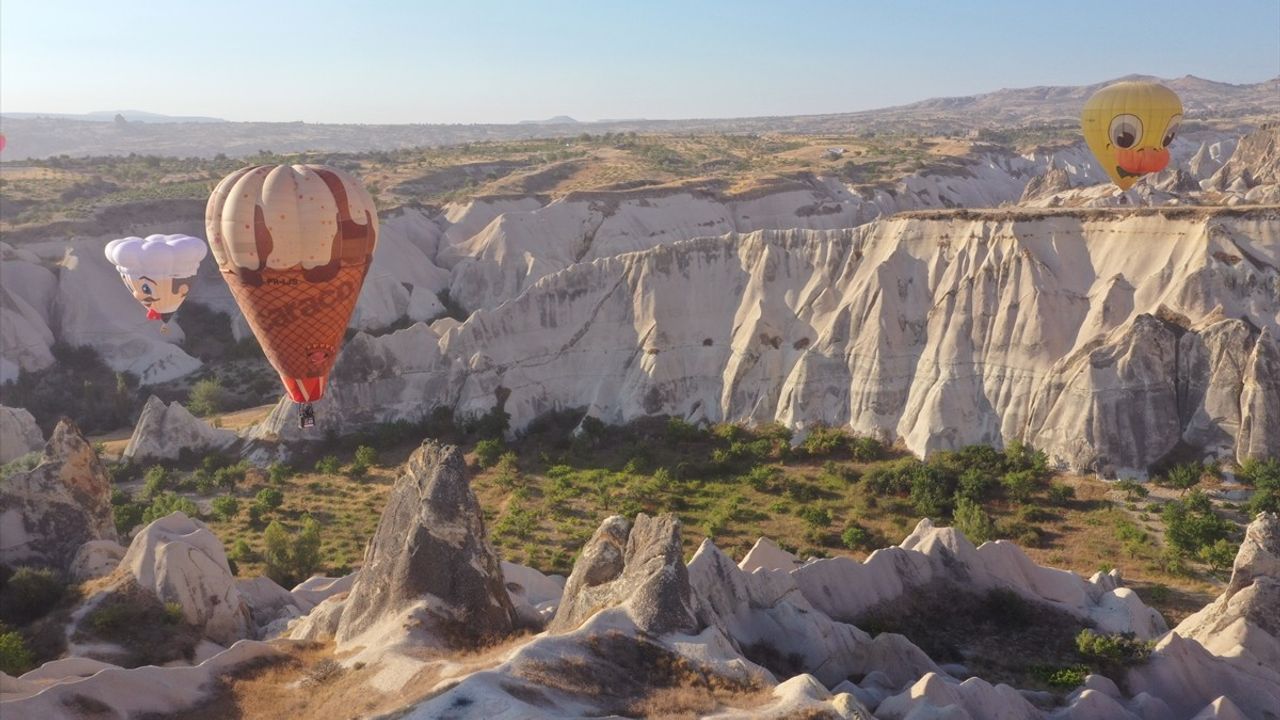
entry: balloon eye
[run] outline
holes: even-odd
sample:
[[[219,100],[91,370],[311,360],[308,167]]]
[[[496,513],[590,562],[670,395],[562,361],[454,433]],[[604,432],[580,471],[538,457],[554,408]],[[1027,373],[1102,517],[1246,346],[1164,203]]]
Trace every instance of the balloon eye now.
[[[1162,140],[1162,145],[1165,147],[1169,147],[1173,141],[1177,132],[1180,127],[1181,119],[1181,115],[1175,115],[1170,121]]]
[[[150,295],[153,292],[149,284],[144,283],[141,287],[142,291],[146,294]]]
[[[1141,138],[1143,130],[1141,120],[1134,115],[1124,114],[1115,117],[1110,124],[1109,137],[1113,144],[1122,149],[1127,149],[1136,145]]]

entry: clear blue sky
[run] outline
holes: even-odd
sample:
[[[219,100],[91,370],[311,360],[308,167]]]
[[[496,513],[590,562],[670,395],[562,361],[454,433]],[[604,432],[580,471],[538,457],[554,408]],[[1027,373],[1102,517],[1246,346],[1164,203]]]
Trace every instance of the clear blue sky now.
[[[0,111],[79,112],[122,109],[252,120],[331,122],[507,122],[566,114],[580,119],[725,117],[845,112],[1009,87],[1087,84],[1134,72],[1170,78],[1188,74],[1234,83],[1257,82],[1280,75],[1280,0],[1163,0],[1119,2],[856,0],[720,1],[685,0],[452,2],[215,0],[4,0],[0,5]]]

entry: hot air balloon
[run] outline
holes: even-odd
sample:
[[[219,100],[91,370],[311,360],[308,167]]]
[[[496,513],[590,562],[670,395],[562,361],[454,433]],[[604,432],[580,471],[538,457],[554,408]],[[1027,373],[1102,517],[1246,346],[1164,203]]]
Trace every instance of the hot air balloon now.
[[[1082,128],[1088,146],[1114,183],[1126,191],[1143,175],[1165,169],[1170,159],[1168,147],[1172,143],[1182,119],[1183,106],[1175,92],[1158,83],[1141,81],[1123,81],[1100,89],[1089,98],[1082,112]]]
[[[145,238],[129,237],[113,240],[105,246],[104,254],[116,267],[129,290],[147,310],[147,319],[163,321],[162,332],[167,331],[167,323],[186,298],[193,278],[207,253],[207,247],[202,239],[180,234],[152,235]]]
[[[205,212],[208,241],[222,274],[265,353],[293,401],[301,405],[300,426],[314,425],[311,403],[321,398],[373,255],[379,228],[374,201],[356,178],[341,170],[321,165],[249,166],[226,176],[212,192]]]

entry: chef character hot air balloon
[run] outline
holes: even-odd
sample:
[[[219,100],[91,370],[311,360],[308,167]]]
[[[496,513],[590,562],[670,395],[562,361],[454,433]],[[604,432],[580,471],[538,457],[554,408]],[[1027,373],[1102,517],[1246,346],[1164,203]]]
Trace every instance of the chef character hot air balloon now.
[[[1089,98],[1082,112],[1083,133],[1090,149],[1109,176],[1123,190],[1127,190],[1143,175],[1165,169],[1170,159],[1169,148],[1181,123],[1183,107],[1176,93],[1159,83],[1140,81],[1123,81],[1100,89]]]
[[[373,256],[379,228],[374,201],[356,178],[341,170],[321,165],[248,166],[225,177],[213,191],[205,211],[208,241],[222,274],[271,364],[277,371],[290,397],[301,405],[300,426],[314,425],[311,403],[320,399]]]
[[[208,252],[204,241],[198,238],[180,234],[167,235],[151,235],[145,238],[129,237],[114,240],[107,244],[104,254],[115,266],[132,294],[147,310],[147,319],[163,321],[162,331],[167,330],[167,323],[185,299],[201,262]]]

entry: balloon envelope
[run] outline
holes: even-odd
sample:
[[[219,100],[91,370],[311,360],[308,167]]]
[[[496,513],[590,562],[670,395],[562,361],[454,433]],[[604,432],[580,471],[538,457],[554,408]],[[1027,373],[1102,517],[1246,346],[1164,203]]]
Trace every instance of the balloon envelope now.
[[[1088,146],[1114,183],[1126,191],[1143,175],[1164,169],[1169,161],[1169,148],[1182,120],[1183,107],[1176,93],[1159,83],[1140,81],[1124,81],[1107,86],[1094,93],[1085,104],[1082,113],[1082,130]]]
[[[209,244],[222,274],[268,358],[294,402],[310,402],[320,398],[369,267],[377,240],[378,220],[373,200],[357,179],[342,170],[322,165],[249,166],[229,174],[214,190],[205,209]]]
[[[151,235],[146,238],[130,237],[113,240],[104,248],[104,255],[114,264],[131,293],[148,311],[148,319],[167,319],[186,299],[193,277],[197,274],[200,263],[207,254],[207,247],[202,239],[181,234]]]

